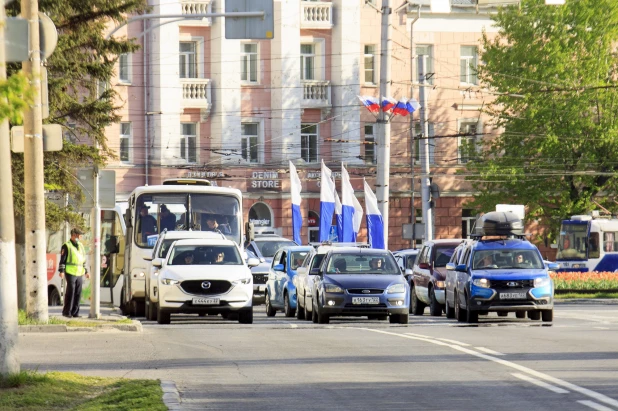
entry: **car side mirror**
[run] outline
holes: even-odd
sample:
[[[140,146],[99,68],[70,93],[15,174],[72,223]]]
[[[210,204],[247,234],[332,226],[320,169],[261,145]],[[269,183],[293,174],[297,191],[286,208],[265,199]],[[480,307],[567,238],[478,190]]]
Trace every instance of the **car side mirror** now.
[[[298,267],[297,270],[296,269],[298,275],[306,275],[307,271],[307,267]]]
[[[259,259],[255,258],[248,258],[247,260],[247,264],[250,268],[253,267],[257,266],[260,264]]]
[[[153,260],[152,256],[146,256],[148,257],[143,257],[143,259],[147,261],[151,261]]]
[[[315,268],[311,270],[309,274],[312,275],[321,275],[319,268]]]
[[[430,267],[429,263],[423,262],[424,263],[419,263],[419,268],[422,269],[430,269]]]
[[[452,270],[450,271],[456,270],[456,265],[453,263],[447,263],[445,267],[447,271],[448,270]]]
[[[549,263],[547,268],[550,270],[556,270],[560,268],[560,264],[556,263]]]
[[[274,266],[273,265],[273,270],[276,271],[284,271],[284,265],[282,264],[278,264]]]
[[[465,264],[460,264],[455,267],[455,271],[464,272],[468,271],[467,270],[467,268]]]
[[[152,259],[152,264],[154,267],[161,268],[163,264],[163,259],[159,258],[154,258],[156,259]]]
[[[405,268],[405,272],[404,270],[406,276],[409,275],[413,275],[413,270],[408,268],[406,270]]]

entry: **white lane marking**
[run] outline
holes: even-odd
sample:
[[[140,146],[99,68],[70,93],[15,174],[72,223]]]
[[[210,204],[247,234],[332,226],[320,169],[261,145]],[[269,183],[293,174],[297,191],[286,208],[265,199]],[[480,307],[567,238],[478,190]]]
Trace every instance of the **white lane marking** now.
[[[430,339],[434,337],[419,334],[411,333],[406,333],[406,335],[414,336],[417,337],[421,338]]]
[[[594,402],[593,401],[583,400],[576,401],[581,404],[589,407],[595,410],[600,411],[614,411],[614,410],[610,408]]]
[[[512,373],[511,375],[522,380],[526,381],[554,392],[560,394],[565,394],[569,393],[569,391],[559,387],[549,384],[545,382],[522,374],[516,373]]]
[[[610,328],[608,327],[593,327],[594,329],[605,330],[610,330]]]
[[[359,329],[382,334],[428,342],[437,345],[449,347],[455,350],[480,358],[494,362],[544,380],[582,394],[609,405],[618,407],[618,401],[605,395],[551,376],[512,362],[485,354],[479,353],[467,348],[428,338],[422,338],[406,335],[385,331],[375,329],[359,328]]]
[[[506,355],[504,354],[499,352],[483,347],[474,347],[478,350],[492,355],[501,356]]]
[[[442,341],[443,341],[452,343],[457,345],[464,346],[470,346],[470,344],[465,343],[454,340],[442,338],[435,338]]]
[[[298,325],[296,324],[290,323],[292,324],[289,324],[291,328],[298,328]]]

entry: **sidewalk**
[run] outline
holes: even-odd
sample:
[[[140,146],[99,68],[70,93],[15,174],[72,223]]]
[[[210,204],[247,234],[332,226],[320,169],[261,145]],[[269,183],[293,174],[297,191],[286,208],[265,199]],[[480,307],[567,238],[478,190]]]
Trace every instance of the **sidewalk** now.
[[[68,324],[25,325],[19,325],[19,333],[46,332],[60,332],[83,331],[94,332],[114,330],[139,332],[143,332],[141,322],[131,319],[121,314],[120,309],[105,305],[100,305],[100,319],[89,318],[90,310],[90,305],[80,305],[80,316],[70,319],[62,316],[62,306],[52,306],[48,307],[48,311],[50,319],[57,319]]]

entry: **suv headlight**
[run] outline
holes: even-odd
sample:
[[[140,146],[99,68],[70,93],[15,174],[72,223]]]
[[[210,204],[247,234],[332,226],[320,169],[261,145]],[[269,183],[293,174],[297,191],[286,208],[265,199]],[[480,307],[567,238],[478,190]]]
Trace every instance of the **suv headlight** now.
[[[244,278],[242,279],[236,280],[232,282],[234,285],[246,284],[250,284],[252,279],[250,278]]]
[[[474,285],[483,288],[489,288],[490,286],[490,282],[488,279],[482,278],[477,278],[479,279],[474,279],[473,282]]]
[[[329,293],[343,293],[343,289],[339,286],[335,285],[336,284],[325,283],[324,286],[325,291]]]
[[[389,294],[400,293],[404,293],[405,291],[405,285],[401,283],[397,284],[394,284],[388,287],[387,289],[387,293]]]
[[[534,281],[534,286],[535,288],[549,286],[551,282],[550,278],[546,277],[541,277],[539,278],[535,278]]]
[[[162,284],[167,285],[175,285],[181,283],[179,282],[181,281],[168,278],[162,278],[161,280]]]

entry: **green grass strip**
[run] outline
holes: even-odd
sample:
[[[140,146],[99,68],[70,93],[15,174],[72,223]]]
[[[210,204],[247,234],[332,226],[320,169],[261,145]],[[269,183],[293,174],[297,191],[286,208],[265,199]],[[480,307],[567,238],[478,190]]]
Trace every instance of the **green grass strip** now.
[[[555,293],[555,299],[595,299],[593,298],[602,299],[613,299],[618,298],[618,293],[614,292],[608,292],[598,291],[600,292],[595,292],[579,293],[575,292],[563,293]]]
[[[18,325],[44,325],[55,324],[66,325],[70,327],[98,327],[103,325],[116,324],[131,324],[133,320],[126,318],[115,321],[92,320],[88,319],[62,319],[55,317],[49,317],[49,321],[47,323],[33,319],[27,316],[26,312],[22,310],[19,310],[18,315]]]

